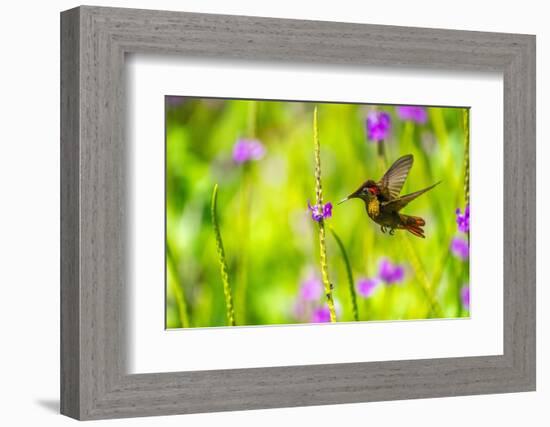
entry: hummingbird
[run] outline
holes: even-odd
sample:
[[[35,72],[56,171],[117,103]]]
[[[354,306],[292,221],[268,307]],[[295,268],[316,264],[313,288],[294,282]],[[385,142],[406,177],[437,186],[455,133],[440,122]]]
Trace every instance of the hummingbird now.
[[[410,202],[438,185],[441,181],[421,190],[406,195],[400,196],[401,190],[412,166],[414,158],[412,154],[408,154],[397,159],[378,182],[371,179],[367,180],[354,192],[342,200],[338,204],[353,198],[358,198],[364,201],[368,216],[375,222],[380,225],[381,230],[384,234],[389,228],[389,234],[393,235],[396,229],[403,229],[420,238],[425,238],[423,227],[425,223],[424,219],[420,217],[402,214],[400,210],[407,206]]]

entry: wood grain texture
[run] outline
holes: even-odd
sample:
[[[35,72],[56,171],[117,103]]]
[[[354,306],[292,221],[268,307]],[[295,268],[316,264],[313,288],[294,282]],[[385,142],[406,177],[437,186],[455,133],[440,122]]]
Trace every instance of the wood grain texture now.
[[[80,412],[80,385],[79,376],[80,372],[79,341],[80,298],[79,277],[79,178],[79,98],[80,94],[79,77],[79,14],[77,9],[66,12],[61,22],[61,78],[62,98],[60,115],[61,119],[60,135],[61,139],[60,155],[61,173],[61,225],[61,266],[61,304],[61,335],[60,339],[61,351],[61,375],[60,379],[61,393],[61,412],[73,417],[78,417]]]
[[[61,181],[62,277],[62,360],[61,395],[62,413],[78,419],[93,419],[298,406],[534,390],[535,384],[535,36],[232,16],[91,7],[82,7],[62,13]],[[317,62],[327,66],[361,67],[367,65],[465,70],[500,71],[504,76],[504,213],[504,355],[497,356],[342,364],[128,375],[125,368],[126,350],[125,300],[131,275],[127,263],[126,250],[131,241],[125,214],[127,207],[125,117],[124,55],[130,53],[172,54],[194,57],[292,62],[296,67]]]

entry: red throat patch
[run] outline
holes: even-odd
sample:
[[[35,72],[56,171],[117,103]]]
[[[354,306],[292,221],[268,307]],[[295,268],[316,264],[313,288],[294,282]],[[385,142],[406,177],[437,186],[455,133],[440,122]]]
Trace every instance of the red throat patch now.
[[[372,194],[376,195],[379,194],[379,189],[375,186],[370,186],[372,187],[367,187],[368,191]]]

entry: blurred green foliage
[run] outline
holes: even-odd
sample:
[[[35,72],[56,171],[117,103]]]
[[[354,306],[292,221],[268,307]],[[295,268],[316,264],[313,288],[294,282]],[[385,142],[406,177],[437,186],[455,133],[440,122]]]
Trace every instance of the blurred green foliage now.
[[[260,325],[310,322],[312,310],[324,306],[324,294],[300,307],[300,286],[306,279],[320,277],[317,225],[307,208],[307,202],[315,203],[315,192],[312,114],[314,106],[318,105],[324,201],[335,203],[349,194],[368,178],[378,180],[386,170],[379,160],[377,142],[368,141],[365,128],[366,115],[372,110],[385,111],[391,115],[391,133],[384,143],[388,166],[401,155],[412,153],[415,161],[401,194],[418,190],[441,180],[441,184],[406,207],[402,212],[426,219],[425,240],[398,229],[393,237],[385,233],[368,217],[362,201],[352,200],[333,208],[333,216],[325,221],[339,234],[347,253],[356,284],[362,277],[375,278],[382,258],[405,266],[405,279],[399,284],[390,285],[380,284],[369,298],[357,293],[359,320],[416,319],[435,317],[463,317],[469,314],[461,299],[461,289],[468,283],[469,264],[449,251],[454,236],[468,238],[457,230],[455,210],[465,206],[465,144],[464,119],[468,109],[427,107],[428,119],[425,124],[399,119],[395,106],[293,102],[229,100],[167,97],[166,110],[166,298],[166,324],[168,328],[226,326],[224,294],[210,213],[210,202],[214,185],[219,183],[218,216],[227,262],[237,325]],[[334,287],[338,321],[352,321],[353,315],[345,264],[333,235],[327,234],[327,248],[330,280]],[[241,137],[260,140],[266,150],[263,158],[239,164],[233,160],[233,147]],[[438,314],[432,310],[426,291],[426,284],[440,308]],[[411,249],[417,261],[411,260]]]

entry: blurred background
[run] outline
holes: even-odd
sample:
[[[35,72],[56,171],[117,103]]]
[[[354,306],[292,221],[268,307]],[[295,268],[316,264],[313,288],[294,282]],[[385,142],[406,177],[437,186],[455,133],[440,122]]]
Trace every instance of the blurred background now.
[[[333,291],[338,321],[393,320],[468,317],[470,308],[468,248],[469,223],[468,188],[468,109],[462,108],[208,99],[166,96],[166,328],[227,326],[226,303],[210,208],[213,189],[218,184],[217,217],[225,251],[236,325],[257,325],[329,322],[319,258],[319,226],[307,204],[315,205],[315,159],[313,133],[313,109],[317,107],[322,171],[323,201],[330,204],[325,220],[328,272]],[[337,206],[337,202],[354,191],[367,179],[378,180],[395,160],[405,154],[414,154],[414,163],[401,194],[413,192],[442,180],[439,185],[404,208],[402,213],[424,217],[426,238],[422,239],[402,230],[396,230],[395,235],[384,234],[367,215],[362,201],[355,199]]]

